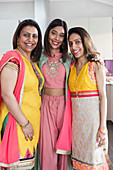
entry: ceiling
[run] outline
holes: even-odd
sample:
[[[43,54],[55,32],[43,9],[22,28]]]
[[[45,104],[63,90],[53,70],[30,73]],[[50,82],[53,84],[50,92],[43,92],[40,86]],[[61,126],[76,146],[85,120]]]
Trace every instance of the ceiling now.
[[[113,0],[0,0],[0,3],[5,2],[5,3],[16,2],[36,2],[40,4],[40,2],[45,4],[45,9],[47,12],[47,16],[49,16],[54,18],[55,17],[70,18],[93,17],[113,17]]]
[[[0,2],[34,2],[36,0],[0,0]]]
[[[41,1],[41,0],[0,0],[0,2],[28,2]],[[113,0],[91,0],[89,1],[94,1],[100,3],[113,6]],[[79,0],[42,0],[43,1],[47,1],[51,3],[52,2],[58,2],[56,3],[63,2],[76,2]]]
[[[35,0],[0,0],[0,2],[33,2],[37,0]],[[109,5],[113,5],[113,0],[90,0],[93,1],[97,1],[97,2]],[[74,2],[77,0],[47,0],[45,1],[56,2],[68,2],[66,1],[71,2],[73,1]]]
[[[92,0],[93,1],[97,1],[97,2],[109,5],[113,5],[113,0]],[[73,2],[71,1],[75,2],[77,0],[49,0],[50,2],[54,2],[52,1],[57,2],[61,2],[61,1],[65,2],[69,1],[67,2]],[[90,1],[91,1],[91,0],[90,0]]]
[[[104,4],[111,5],[113,6],[113,0],[93,0]]]
[[[61,17],[65,19],[66,18],[74,18],[91,17],[112,17],[113,15],[113,0],[49,0],[50,10],[50,16],[54,17],[53,18],[57,16],[57,17]]]

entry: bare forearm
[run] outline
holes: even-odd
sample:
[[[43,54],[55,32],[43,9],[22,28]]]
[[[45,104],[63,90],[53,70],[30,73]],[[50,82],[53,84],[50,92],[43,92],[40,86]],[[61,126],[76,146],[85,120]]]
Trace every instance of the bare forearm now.
[[[100,98],[100,113],[101,119],[100,126],[104,131],[106,127],[107,110],[107,99],[105,94],[104,96]]]
[[[21,110],[21,109],[18,103],[17,102],[17,101],[14,95],[12,94],[2,94],[2,97],[5,104],[9,111],[15,118],[18,123],[22,126],[25,126],[23,125],[27,124],[28,120],[27,119]]]

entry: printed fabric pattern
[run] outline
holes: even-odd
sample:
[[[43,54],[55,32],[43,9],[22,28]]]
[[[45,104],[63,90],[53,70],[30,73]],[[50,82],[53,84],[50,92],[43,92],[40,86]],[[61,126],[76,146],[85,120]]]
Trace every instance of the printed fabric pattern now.
[[[4,135],[0,144],[0,165],[4,167],[10,167],[12,165],[18,164],[19,160],[19,147],[18,143],[17,130],[16,121],[14,117],[9,113],[7,124],[4,134]],[[20,67],[20,71],[18,77],[18,82],[15,88],[14,94],[16,98],[18,103],[19,103],[20,99],[21,90],[23,85],[24,80],[25,66],[23,61],[20,55],[15,51],[9,51],[3,56],[0,62],[0,72],[5,64],[12,58],[16,58],[19,62],[22,67]],[[1,95],[1,90],[0,92],[0,97]],[[0,128],[2,128],[1,125]],[[1,100],[2,102],[2,97]]]
[[[96,79],[94,71],[95,70],[94,63],[95,62],[87,62],[82,68],[78,76],[77,77],[76,69],[75,65],[72,65],[70,72],[69,81],[69,86],[71,95],[72,109],[72,154],[71,159],[72,157],[73,168],[81,170],[86,169],[93,170],[91,169],[98,170],[105,170],[106,168],[106,164],[105,155],[103,149],[103,145],[102,147],[98,147],[98,143],[96,141],[96,136],[100,123],[99,101],[99,96],[98,89],[96,83]]]

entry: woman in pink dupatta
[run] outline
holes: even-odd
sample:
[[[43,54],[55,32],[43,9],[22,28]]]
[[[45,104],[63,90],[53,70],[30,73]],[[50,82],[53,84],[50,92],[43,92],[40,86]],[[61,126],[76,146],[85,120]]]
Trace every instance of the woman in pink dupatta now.
[[[42,40],[40,28],[36,22],[30,19],[29,20],[25,20],[20,23],[17,28],[14,35],[13,40],[13,46],[14,50],[10,51],[3,55],[0,62],[0,122],[0,167],[12,170],[31,169],[34,167],[35,159],[35,153],[37,146],[39,136],[40,116],[41,97],[40,95],[44,82],[42,74],[37,65],[37,61],[39,60],[41,54],[42,46]]]

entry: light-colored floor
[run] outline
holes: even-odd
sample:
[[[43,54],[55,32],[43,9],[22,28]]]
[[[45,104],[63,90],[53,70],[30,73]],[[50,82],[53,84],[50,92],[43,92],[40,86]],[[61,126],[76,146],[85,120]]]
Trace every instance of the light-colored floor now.
[[[107,122],[108,130],[108,154],[111,161],[111,170],[113,170],[113,122],[109,121]]]

